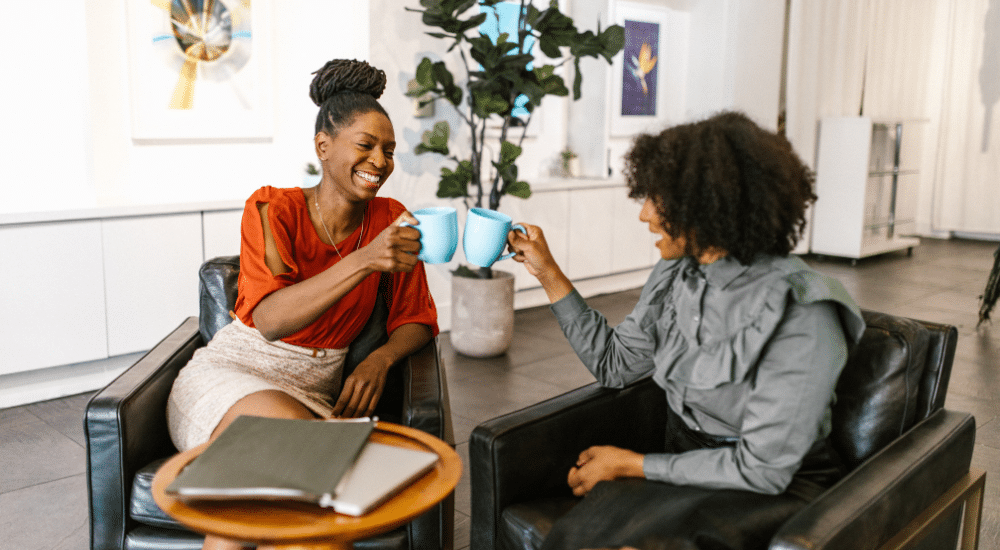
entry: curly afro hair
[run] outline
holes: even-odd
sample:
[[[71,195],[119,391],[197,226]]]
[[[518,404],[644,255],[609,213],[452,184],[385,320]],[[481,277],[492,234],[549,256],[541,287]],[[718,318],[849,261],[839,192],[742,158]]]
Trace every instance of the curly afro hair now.
[[[625,176],[631,199],[652,199],[665,231],[673,238],[684,237],[687,241],[686,254],[697,257],[702,251],[720,248],[746,266],[759,254],[785,256],[794,248],[804,229],[806,208],[817,198],[813,191],[814,174],[799,158],[785,138],[761,128],[742,113],[723,112],[704,120],[669,128],[657,135],[640,134],[625,158]]]
[[[316,133],[323,131],[335,136],[344,126],[350,125],[358,115],[373,111],[389,116],[377,100],[382,94],[386,86],[387,80],[385,73],[364,61],[340,59],[335,59],[328,62],[320,69],[314,72],[314,78],[310,85],[310,97],[316,105],[320,107],[315,126]]]

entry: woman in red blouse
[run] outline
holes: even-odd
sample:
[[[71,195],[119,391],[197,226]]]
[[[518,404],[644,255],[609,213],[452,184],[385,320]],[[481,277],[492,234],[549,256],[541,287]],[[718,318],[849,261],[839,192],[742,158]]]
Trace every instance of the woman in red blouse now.
[[[224,328],[181,370],[168,401],[168,422],[174,442],[181,451],[207,441],[240,415],[297,418],[353,417],[370,415],[381,395],[388,370],[396,361],[422,347],[437,334],[437,313],[427,285],[423,264],[418,261],[419,231],[400,222],[418,223],[397,200],[375,196],[393,170],[394,130],[387,114],[377,101],[386,84],[385,73],[361,61],[333,60],[316,73],[309,94],[320,108],[316,123],[315,148],[322,170],[322,182],[310,189],[262,187],[247,200],[242,221],[241,267],[234,322]],[[374,308],[381,273],[391,273],[392,296],[387,327],[388,342],[371,353],[341,385],[341,374],[348,345],[358,335]],[[205,548],[230,542],[208,539]]]

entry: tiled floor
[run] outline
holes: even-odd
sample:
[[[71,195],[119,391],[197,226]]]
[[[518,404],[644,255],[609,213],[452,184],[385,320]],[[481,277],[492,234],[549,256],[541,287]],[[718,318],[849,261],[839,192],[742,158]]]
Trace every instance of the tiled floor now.
[[[862,260],[855,267],[845,260],[806,258],[813,267],[839,278],[864,308],[957,325],[960,336],[946,407],[975,414],[978,426],[974,466],[989,470],[980,549],[1000,548],[1000,389],[1000,309],[997,313],[998,325],[976,329],[978,304],[997,243],[955,240],[945,241],[926,239],[909,257],[903,252]],[[89,395],[81,395],[0,411],[0,548],[82,550],[88,547],[85,469],[82,413]],[[477,423],[592,382],[591,376],[577,361],[546,307],[516,312],[516,339],[507,356],[482,361],[457,355],[449,347],[447,334],[442,335],[459,453],[466,460],[469,434]],[[592,298],[589,302],[616,323],[626,316],[639,294],[636,290]],[[456,549],[468,546],[470,500],[467,470],[456,492]]]

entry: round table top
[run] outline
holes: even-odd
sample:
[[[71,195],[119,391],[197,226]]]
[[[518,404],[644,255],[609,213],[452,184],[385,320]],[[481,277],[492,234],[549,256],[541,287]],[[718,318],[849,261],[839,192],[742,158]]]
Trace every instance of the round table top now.
[[[153,481],[152,490],[154,499],[163,511],[195,531],[247,542],[281,545],[312,543],[323,545],[331,543],[347,543],[382,533],[404,524],[434,506],[453,491],[461,474],[461,461],[454,449],[440,439],[416,429],[379,421],[369,441],[407,448],[435,452],[440,457],[433,469],[367,514],[358,517],[348,516],[312,504],[293,502],[257,501],[184,501],[165,493],[165,489],[184,467],[207,447],[208,443],[175,455],[159,469]]]

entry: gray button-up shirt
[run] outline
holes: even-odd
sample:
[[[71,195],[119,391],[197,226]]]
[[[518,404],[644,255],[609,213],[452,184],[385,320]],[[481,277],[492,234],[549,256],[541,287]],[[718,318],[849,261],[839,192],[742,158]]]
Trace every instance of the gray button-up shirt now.
[[[564,332],[579,357],[603,386],[620,387],[650,374],[664,390],[670,407],[690,428],[716,435],[739,436],[736,447],[697,450],[678,454],[648,454],[644,460],[644,474],[650,479],[709,488],[732,488],[774,494],[785,490],[812,445],[829,434],[834,387],[847,358],[848,346],[858,341],[865,326],[858,307],[838,281],[815,272],[797,257],[764,257],[747,267],[727,257],[706,266],[688,258],[657,263],[632,313],[618,327],[610,328],[601,313],[588,307],[576,290],[551,306]]]

